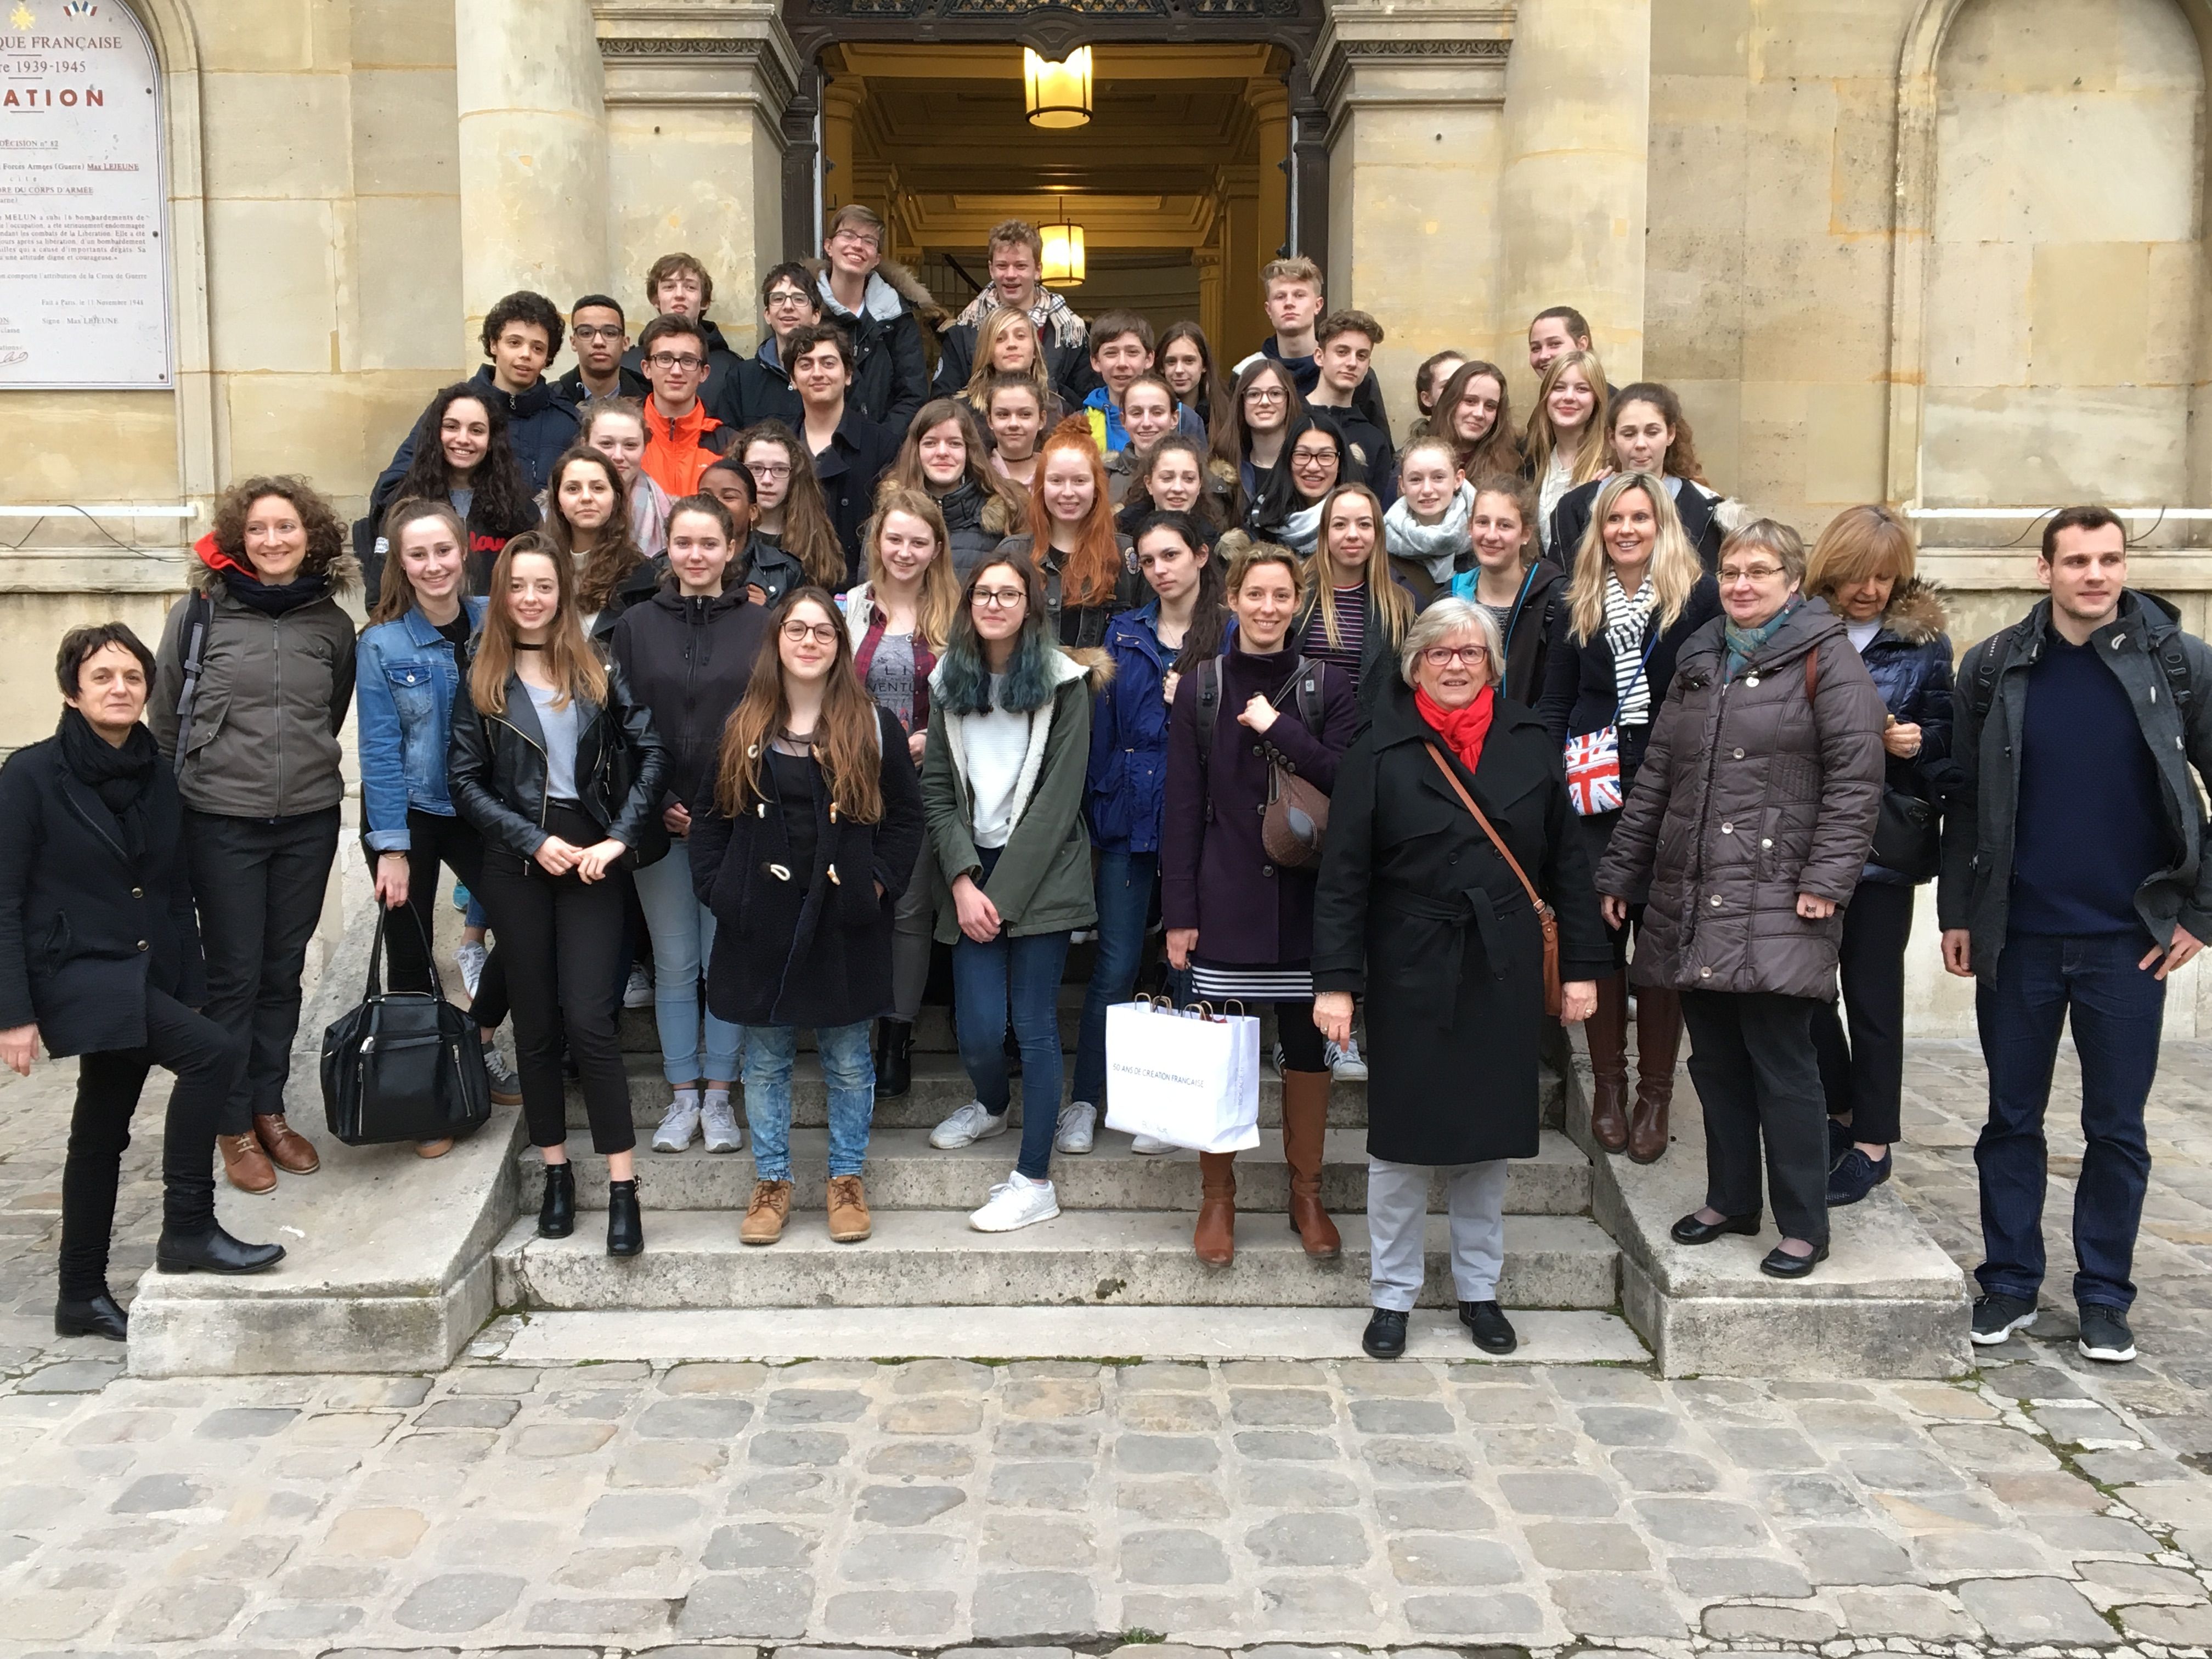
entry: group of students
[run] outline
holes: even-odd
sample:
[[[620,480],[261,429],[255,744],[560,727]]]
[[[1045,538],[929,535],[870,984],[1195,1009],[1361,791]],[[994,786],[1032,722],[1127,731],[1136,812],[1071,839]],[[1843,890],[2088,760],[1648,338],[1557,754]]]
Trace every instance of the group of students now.
[[[1443,352],[1419,366],[1413,429],[1396,445],[1370,362],[1382,326],[1323,303],[1319,270],[1300,258],[1267,266],[1267,343],[1223,374],[1201,330],[1114,313],[1088,325],[1039,283],[1036,233],[1012,221],[991,237],[991,286],[938,332],[933,385],[921,328],[944,317],[882,253],[880,222],[854,207],[832,216],[823,259],[769,272],[758,352],[739,359],[705,315],[713,283],[689,255],[656,260],[637,344],[616,301],[510,295],[485,320],[483,371],[437,394],[377,485],[350,541],[375,572],[359,639],[338,602],[357,571],[341,521],[303,480],[255,477],[228,491],[155,652],[114,623],[64,642],[64,727],[0,773],[20,801],[0,856],[0,1058],[86,1054],[71,1145],[58,1327],[123,1334],[104,1277],[116,1164],[147,1065],[173,1067],[162,1265],[255,1272],[283,1253],[233,1240],[213,1220],[210,1148],[246,1192],[318,1167],[283,1106],[301,968],[338,840],[339,730],[357,696],[362,824],[398,988],[427,989],[441,866],[472,900],[464,966],[495,1099],[519,1103],[546,1169],[539,1232],[574,1229],[562,1073],[574,1072],[610,1182],[607,1249],[635,1255],[645,1237],[617,1012],[646,956],[669,1097],[653,1147],[754,1152],[743,1241],[773,1244],[793,1207],[788,1130],[798,1035],[811,1029],[828,1091],[830,1237],[870,1236],[863,1173],[874,1101],[911,1088],[913,1033],[938,947],[949,947],[958,1046],[975,1096],[930,1133],[944,1150],[1008,1133],[1019,1056],[1019,1150],[970,1224],[1007,1231],[1058,1214],[1051,1159],[1093,1149],[1107,1091],[1106,1016],[1156,966],[1181,1000],[1273,1005],[1291,1225],[1316,1259],[1341,1249],[1319,1192],[1331,1077],[1369,1079],[1373,1353],[1398,1352],[1419,1280],[1426,1171],[1445,1166],[1461,1316],[1486,1350],[1516,1340],[1497,1300],[1505,1162],[1535,1150],[1537,1066],[1563,1063],[1560,1022],[1588,1025],[1595,1142],[1642,1163],[1662,1158],[1684,1024],[1707,1126],[1708,1203],[1674,1229],[1685,1245],[1759,1230],[1761,1157],[1781,1237],[1765,1271],[1802,1278],[1827,1253],[1827,1214],[1889,1178],[1901,1096],[1904,957],[1916,885],[1935,877],[1939,817],[1972,844],[1977,762],[1955,744],[1951,644],[1905,522],[1886,507],[1847,508],[1811,549],[1707,482],[1680,399],[1656,382],[1611,389],[1579,313],[1548,309],[1528,331],[1536,407],[1517,425],[1497,364]],[[89,825],[166,920],[128,954],[76,937],[42,860]],[[1234,1261],[1234,1158],[1203,1155],[1194,1251],[1213,1267]],[[2008,1211],[1975,1328],[2034,1292],[2042,1261]],[[1334,800],[1324,848],[1293,856],[1267,826],[1291,781]],[[1057,997],[1073,943],[1097,941],[1066,1099]],[[2105,1225],[2085,1306],[2125,1312],[2124,1251]],[[2019,1212],[2039,1099],[2026,1086],[2004,1152]],[[2045,577],[2114,520],[2082,508],[2045,544]],[[2181,952],[2186,902],[2134,924]],[[1556,927],[1557,988],[1546,987],[1539,920]],[[80,1018],[100,969],[107,1018]]]

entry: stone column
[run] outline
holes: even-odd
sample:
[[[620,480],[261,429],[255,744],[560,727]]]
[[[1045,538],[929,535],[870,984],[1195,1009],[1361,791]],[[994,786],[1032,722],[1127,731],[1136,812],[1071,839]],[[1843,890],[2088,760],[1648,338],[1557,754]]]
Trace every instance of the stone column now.
[[[605,288],[607,278],[607,147],[600,60],[587,0],[454,0],[463,298],[467,320],[466,362],[479,356],[476,338],[483,315],[498,298],[518,289],[537,289],[564,309],[580,294]]]
[[[1261,264],[1276,258],[1287,246],[1289,179],[1287,167],[1290,151],[1290,100],[1287,87],[1279,79],[1252,79],[1246,84],[1246,100],[1253,110],[1257,137],[1257,251]]]
[[[1256,176],[1252,167],[1241,166],[1219,168],[1218,190],[1222,219],[1222,331],[1209,337],[1215,347],[1217,367],[1224,370],[1258,348],[1268,331],[1258,271],[1267,256],[1261,253]]]
[[[860,108],[866,97],[866,80],[857,76],[839,74],[827,82],[822,94],[822,149],[825,169],[823,187],[824,222],[830,210],[858,199],[859,186],[854,170],[854,127]]]
[[[592,0],[606,79],[609,242],[618,298],[643,307],[642,273],[657,255],[680,249],[697,256],[715,280],[716,296],[709,309],[733,349],[749,353],[758,334],[757,290],[761,274],[786,256],[785,112],[797,96],[801,68],[773,0],[727,0],[693,14],[654,0]]]
[[[1619,386],[1642,374],[1650,69],[1651,0],[1523,0],[1515,23],[1506,91],[1506,160],[1498,197],[1504,240],[1503,312],[1497,345],[1501,363],[1526,374],[1525,327],[1534,313],[1553,304],[1572,304],[1588,318],[1610,382]],[[1526,408],[1534,381],[1517,388],[1517,407]]]
[[[1221,356],[1224,315],[1223,301],[1223,256],[1218,241],[1192,249],[1192,261],[1197,274],[1200,322],[1215,351],[1217,372],[1227,367]]]
[[[1385,322],[1389,335],[1376,354],[1376,368],[1394,424],[1401,430],[1413,413],[1411,378],[1418,362],[1438,349],[1486,353],[1497,332],[1499,225],[1496,189],[1502,161],[1506,56],[1504,18],[1493,9],[1375,0],[1343,0],[1334,6],[1317,56],[1314,88],[1327,119],[1329,190],[1326,270],[1329,302],[1364,309]],[[1299,239],[1310,253],[1316,249],[1315,234],[1302,222]],[[1300,114],[1298,144],[1308,143],[1307,118]]]

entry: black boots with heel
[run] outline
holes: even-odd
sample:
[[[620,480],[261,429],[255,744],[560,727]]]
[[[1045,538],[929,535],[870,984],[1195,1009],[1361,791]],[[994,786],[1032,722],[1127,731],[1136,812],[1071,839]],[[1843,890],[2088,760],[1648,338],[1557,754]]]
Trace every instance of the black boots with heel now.
[[[555,1238],[568,1237],[574,1231],[575,1211],[575,1185],[573,1167],[566,1163],[545,1165],[544,1192],[537,1231],[540,1237]]]

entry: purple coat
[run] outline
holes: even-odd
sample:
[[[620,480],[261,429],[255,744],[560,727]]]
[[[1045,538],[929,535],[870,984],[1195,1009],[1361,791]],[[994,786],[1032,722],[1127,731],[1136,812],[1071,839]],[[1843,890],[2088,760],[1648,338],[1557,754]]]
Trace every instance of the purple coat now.
[[[1323,666],[1322,732],[1308,731],[1286,687],[1299,657],[1295,649],[1262,655],[1242,651],[1232,643],[1224,654],[1222,695],[1211,760],[1212,816],[1207,816],[1197,745],[1197,673],[1185,674],[1178,686],[1170,721],[1161,860],[1164,926],[1200,930],[1196,953],[1209,962],[1248,967],[1304,963],[1310,956],[1316,870],[1280,870],[1266,857],[1260,837],[1270,753],[1325,792],[1334,788],[1339,759],[1351,745],[1359,722],[1355,692],[1340,670]],[[1263,740],[1236,718],[1255,693],[1279,700],[1280,714]]]

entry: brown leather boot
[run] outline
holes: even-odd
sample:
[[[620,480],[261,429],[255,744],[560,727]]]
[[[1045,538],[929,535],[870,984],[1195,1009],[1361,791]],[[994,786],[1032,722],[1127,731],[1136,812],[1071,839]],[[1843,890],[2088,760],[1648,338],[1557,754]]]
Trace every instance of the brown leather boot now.
[[[290,1128],[283,1114],[255,1115],[253,1121],[255,1136],[276,1167],[287,1174],[300,1175],[313,1173],[319,1169],[319,1158],[313,1146],[297,1132]]]
[[[1234,1169],[1235,1153],[1200,1153],[1203,1198],[1194,1232],[1194,1250],[1199,1260],[1211,1267],[1229,1267],[1234,1257],[1235,1185]]]
[[[1629,1125],[1625,1105],[1626,1056],[1627,986],[1626,974],[1616,974],[1596,981],[1596,1009],[1584,1024],[1592,1066],[1591,1128],[1595,1139],[1608,1152],[1622,1152],[1629,1142]]]
[[[1282,1123],[1285,1158],[1290,1169],[1290,1224],[1299,1233],[1306,1254],[1316,1259],[1334,1259],[1341,1251],[1340,1235],[1320,1201],[1320,1186],[1331,1073],[1282,1071]]]
[[[274,1190],[277,1183],[275,1170],[253,1133],[237,1134],[219,1134],[216,1139],[227,1179],[237,1189],[252,1194],[264,1194]]]
[[[1638,1164],[1653,1163],[1664,1155],[1669,1146],[1669,1114],[1682,1022],[1679,994],[1674,990],[1644,988],[1638,994],[1637,1018],[1638,1087],[1630,1126],[1627,1153]]]

